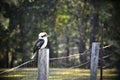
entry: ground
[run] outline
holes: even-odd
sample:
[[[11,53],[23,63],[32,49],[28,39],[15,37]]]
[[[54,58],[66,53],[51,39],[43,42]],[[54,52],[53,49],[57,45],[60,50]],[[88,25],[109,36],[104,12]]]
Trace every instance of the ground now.
[[[50,68],[49,73],[49,80],[89,80],[90,74],[90,70],[88,69],[78,69],[62,68]],[[37,78],[37,68],[20,68],[18,69],[13,71],[6,74],[0,75],[0,80],[36,80]],[[116,70],[114,69],[104,69],[103,76],[103,80],[116,80],[116,75],[117,77]],[[99,72],[100,73],[98,69],[98,74],[97,76],[98,80],[99,80],[99,74],[100,76]],[[0,71],[2,71],[6,69],[1,69]]]

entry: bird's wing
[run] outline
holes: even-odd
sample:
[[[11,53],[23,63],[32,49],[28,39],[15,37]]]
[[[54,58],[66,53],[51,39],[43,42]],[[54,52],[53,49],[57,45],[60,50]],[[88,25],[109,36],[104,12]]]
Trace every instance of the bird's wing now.
[[[43,46],[44,40],[42,39],[38,39],[35,44],[33,48],[33,53],[34,53],[41,48],[42,44]]]

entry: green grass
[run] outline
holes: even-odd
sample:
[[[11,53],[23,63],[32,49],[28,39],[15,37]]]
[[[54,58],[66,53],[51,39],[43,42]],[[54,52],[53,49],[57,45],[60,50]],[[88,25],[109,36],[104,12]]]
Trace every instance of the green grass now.
[[[90,70],[88,69],[77,69],[61,68],[50,68],[49,73],[49,80],[89,80],[90,74]],[[36,80],[37,78],[37,69],[35,68],[20,68],[16,70],[7,74],[1,75],[0,76],[0,80]],[[103,80],[115,80],[116,76],[117,76],[116,71],[115,69],[104,69],[103,76]],[[99,80],[100,75],[99,73],[100,73],[98,69],[98,75],[97,74],[98,80]],[[0,72],[2,70],[1,68]]]

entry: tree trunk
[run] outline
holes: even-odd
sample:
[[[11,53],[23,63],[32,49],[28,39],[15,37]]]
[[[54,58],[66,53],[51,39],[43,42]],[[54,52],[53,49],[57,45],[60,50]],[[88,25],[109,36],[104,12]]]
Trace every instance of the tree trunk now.
[[[9,68],[9,47],[7,45],[5,52],[6,57],[5,55],[6,58],[6,68]]]
[[[20,31],[20,40],[21,38],[20,45],[22,57],[22,62],[25,62],[27,57],[27,52],[26,45],[27,39],[26,41],[27,37],[26,34],[27,36],[27,32],[24,24],[24,20],[23,20],[25,16],[25,13],[22,13],[20,19],[19,18]],[[21,11],[22,11],[22,10],[21,9]]]
[[[78,44],[79,54],[80,52],[80,58],[79,56],[80,63],[85,63],[87,61],[87,57],[84,53],[84,55],[81,55],[85,50],[85,42],[84,44],[83,40],[79,39],[81,40],[76,44]],[[83,66],[83,68],[86,68],[88,66]]]
[[[84,11],[81,12],[80,8],[82,7],[78,7],[77,12],[78,12],[77,16],[78,20],[78,24],[79,34],[79,41],[77,42],[80,56],[79,61],[80,59],[80,63],[83,63],[87,61],[87,56],[86,55],[82,55],[80,54],[84,52],[86,48],[85,44],[84,40],[85,42],[85,25],[84,27],[85,21],[84,23],[85,18],[84,20],[82,16],[84,16]],[[88,66],[83,66],[84,68]]]
[[[70,55],[69,46],[69,38],[70,37],[66,36],[66,56],[68,57]],[[69,58],[66,58],[66,63],[69,64]]]
[[[9,68],[9,56],[7,51],[6,54],[6,68]]]
[[[99,26],[99,11],[98,13],[99,9],[98,11],[99,5],[99,1],[97,0],[91,0],[90,2],[93,7],[93,10],[91,16],[91,27],[92,27],[90,35],[90,50],[92,46],[91,47],[92,43],[93,42],[97,41],[98,37],[97,39],[98,32],[97,34]]]
[[[10,65],[11,69],[14,65],[13,66],[15,58],[14,54],[12,54],[12,55]]]

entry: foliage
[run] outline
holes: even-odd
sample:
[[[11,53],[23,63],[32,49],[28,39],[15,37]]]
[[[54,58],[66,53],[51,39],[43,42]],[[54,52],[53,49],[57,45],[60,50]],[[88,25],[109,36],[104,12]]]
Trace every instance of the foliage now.
[[[91,42],[96,41],[101,41],[101,25],[103,28],[104,32],[103,41],[104,45],[113,44],[113,46],[105,51],[107,53],[104,55],[115,53],[118,57],[119,53],[119,47],[120,49],[119,42],[120,44],[119,37],[119,13],[117,1],[108,1],[110,0],[103,1],[99,0],[99,4],[98,2],[95,3],[96,0],[44,0],[1,0],[0,3],[0,64],[4,64],[0,66],[1,67],[12,67],[17,65],[27,60],[28,60],[31,55],[35,40],[37,39],[39,32],[44,31],[51,35],[48,46],[50,49],[50,57],[54,57],[67,56],[74,54],[79,54],[83,52],[87,49],[90,49]],[[66,62],[71,66],[79,62],[74,62],[75,60],[71,58],[64,60]],[[91,56],[86,54],[84,57],[80,56],[80,62],[78,63],[82,63],[88,60],[87,58]],[[115,62],[120,60],[114,56],[113,56],[106,60],[109,61],[107,62],[114,60]],[[61,60],[57,66],[61,66]]]

